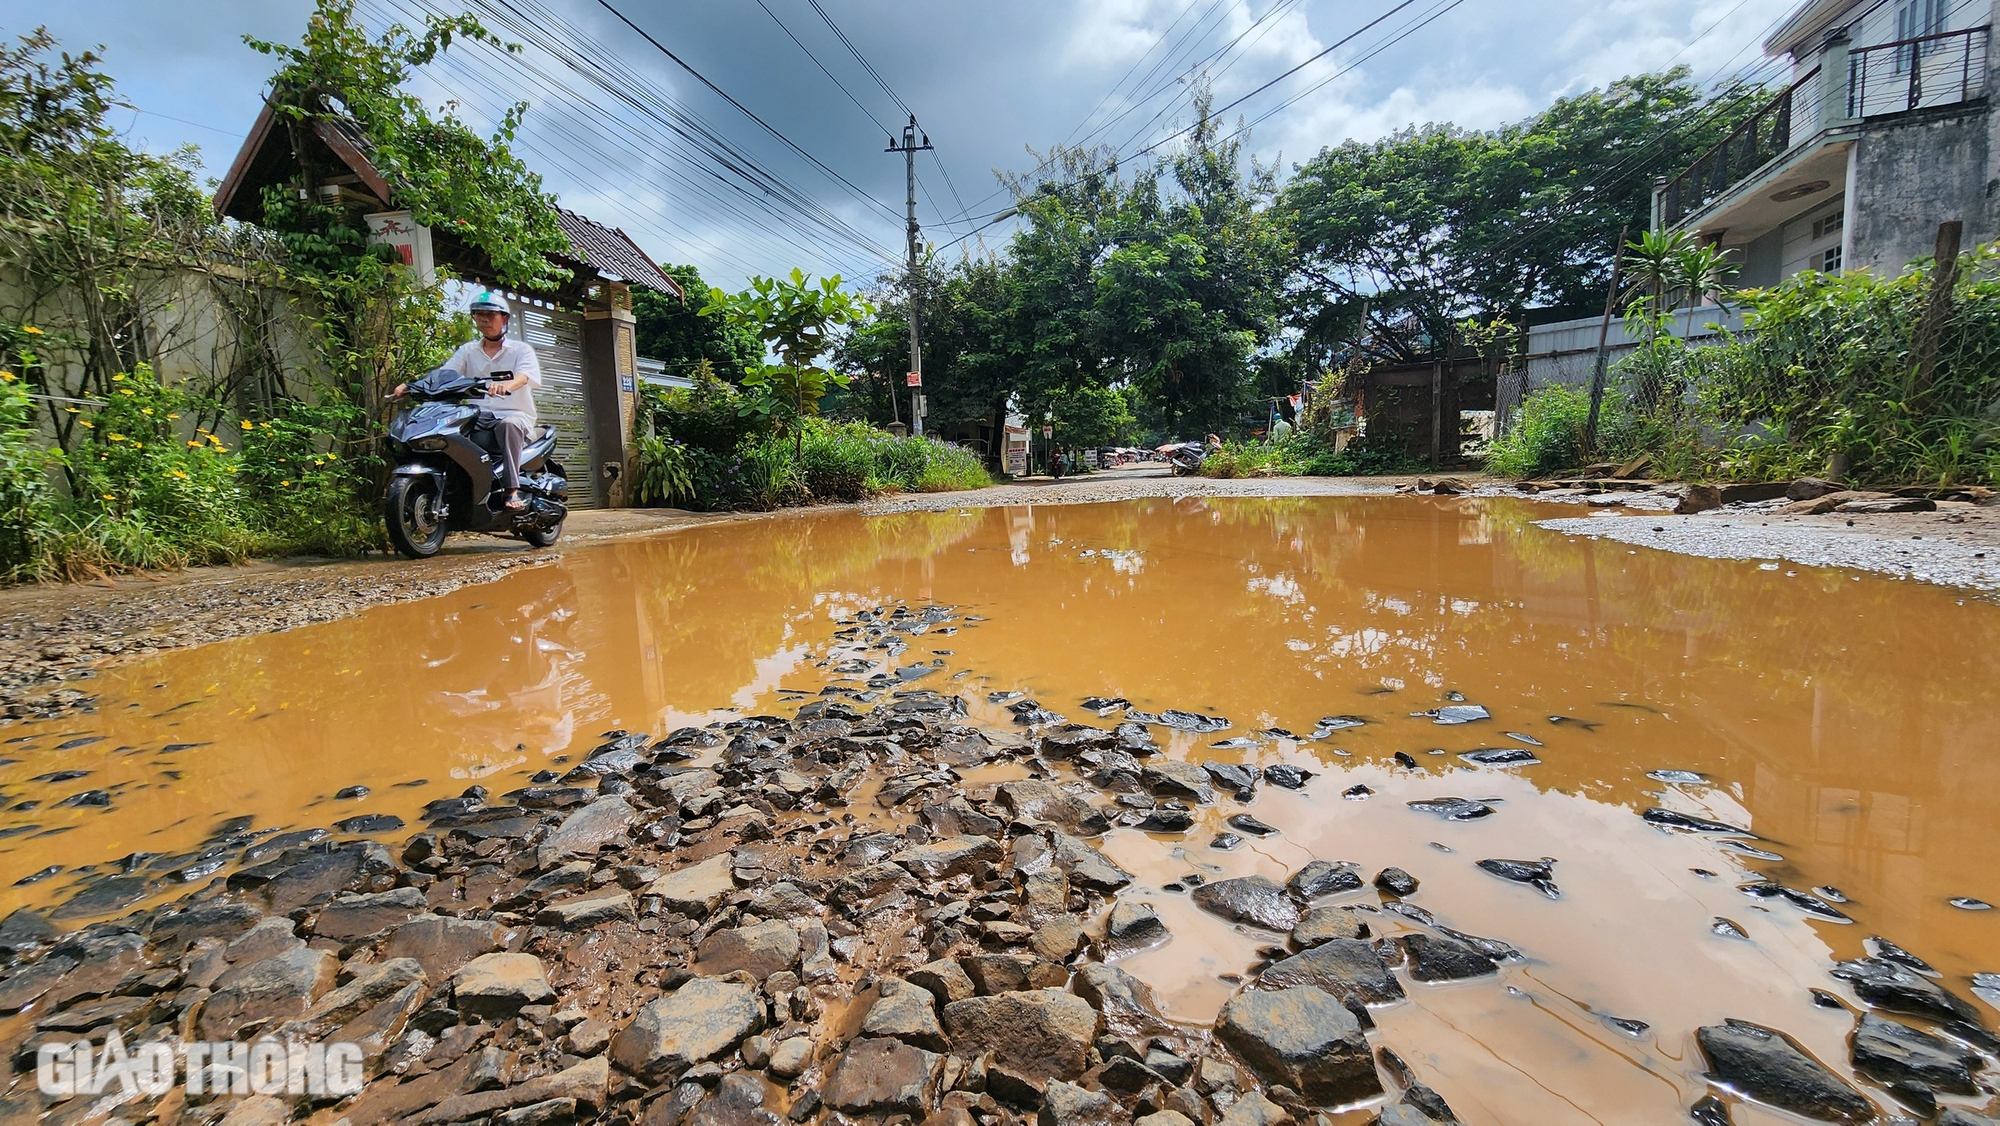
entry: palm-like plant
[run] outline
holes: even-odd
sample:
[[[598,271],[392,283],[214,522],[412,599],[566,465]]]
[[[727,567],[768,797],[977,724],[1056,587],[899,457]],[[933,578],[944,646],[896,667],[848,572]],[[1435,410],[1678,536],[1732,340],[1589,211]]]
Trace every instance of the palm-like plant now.
[[[1674,257],[1672,264],[1676,286],[1684,296],[1687,307],[1687,325],[1684,337],[1691,336],[1693,311],[1711,295],[1719,308],[1727,308],[1725,291],[1740,270],[1719,246],[1685,246]]]
[[[1684,232],[1646,231],[1625,247],[1624,270],[1629,282],[1628,292],[1642,295],[1631,307],[1644,311],[1649,345],[1658,337],[1660,316],[1679,302],[1670,299],[1681,281],[1677,263],[1682,255],[1693,248],[1693,240]]]

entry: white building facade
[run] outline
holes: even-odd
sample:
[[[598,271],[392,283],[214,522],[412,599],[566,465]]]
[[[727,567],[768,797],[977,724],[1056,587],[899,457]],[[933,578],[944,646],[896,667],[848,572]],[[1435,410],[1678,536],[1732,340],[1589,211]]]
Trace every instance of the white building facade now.
[[[1964,246],[1995,239],[2000,226],[2000,139],[1993,135],[1991,50],[1992,0],[1806,0],[1765,43],[1767,55],[1791,59],[1790,83],[1723,143],[1678,175],[1655,183],[1654,229],[1690,231],[1704,242],[1737,252],[1744,286],[1769,286],[1806,269],[1830,272],[1863,268],[1890,275],[1933,251],[1940,222],[1961,221]]]

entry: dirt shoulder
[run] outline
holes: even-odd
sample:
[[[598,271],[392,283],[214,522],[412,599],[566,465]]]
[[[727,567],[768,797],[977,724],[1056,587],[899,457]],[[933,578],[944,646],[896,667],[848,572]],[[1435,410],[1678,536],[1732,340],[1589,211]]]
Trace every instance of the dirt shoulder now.
[[[1690,516],[1609,514],[1539,521],[1541,527],[1569,534],[1590,536],[1708,558],[1782,561],[1805,565],[1872,571],[1915,580],[1988,592],[2000,591],[2000,507],[1940,502],[1939,511],[1861,515],[1790,515],[1774,512],[1771,505],[1730,506]]]
[[[0,589],[0,716],[54,714],[77,704],[83,695],[73,683],[107,665],[156,652],[342,618],[376,605],[426,598],[498,578],[517,568],[545,564],[571,550],[614,538],[745,517],[737,514],[702,514],[672,510],[581,511],[572,516],[563,539],[549,549],[534,550],[515,540],[473,535],[453,536],[439,556],[421,562],[379,555],[355,559],[297,558],[109,579],[92,583],[38,585]]]

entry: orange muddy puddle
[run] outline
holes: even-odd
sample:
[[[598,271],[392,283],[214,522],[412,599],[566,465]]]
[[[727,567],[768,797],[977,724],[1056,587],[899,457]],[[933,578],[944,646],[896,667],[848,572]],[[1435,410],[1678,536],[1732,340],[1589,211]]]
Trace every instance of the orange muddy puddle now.
[[[227,817],[250,816],[259,828],[323,826],[365,812],[414,817],[423,804],[481,780],[499,794],[618,728],[656,732],[735,714],[785,712],[860,660],[942,663],[911,686],[967,695],[975,722],[1008,723],[988,692],[1018,689],[1074,721],[1112,725],[1078,705],[1088,695],[1229,717],[1230,729],[1201,737],[1154,728],[1169,757],[1295,763],[1319,774],[1299,793],[1264,784],[1247,807],[1223,794],[1183,836],[1117,829],[1102,842],[1175,936],[1121,964],[1154,986],[1174,1017],[1204,1023],[1279,936],[1236,929],[1161,886],[1185,876],[1285,875],[1314,858],[1403,867],[1423,883],[1411,900],[1449,926],[1521,949],[1494,979],[1410,988],[1411,1002],[1375,1011],[1381,1034],[1468,1122],[1679,1122],[1702,1088],[1692,1029],[1731,1016],[1782,1028],[1844,1076],[1851,1014],[1813,1006],[1808,988],[1852,996],[1825,971],[1878,933],[1930,962],[1961,997],[1973,971],[2000,971],[2000,911],[1961,911],[1951,896],[2000,902],[2000,756],[1993,691],[2000,677],[2000,608],[1934,587],[1830,571],[1700,559],[1567,538],[1529,524],[1541,510],[1515,502],[1397,497],[1169,500],[895,515],[807,514],[693,529],[577,551],[494,583],[301,630],[166,654],[103,675],[99,715],[0,729],[2,886],[52,865],[65,870],[7,893],[4,908],[66,900],[86,867],[135,853],[185,854]],[[969,618],[860,655],[833,634],[858,609],[945,603]],[[1750,829],[1770,861],[1640,820],[1655,805]],[[1845,925],[1736,890],[1757,878],[1844,893]],[[1477,859],[1554,857],[1558,899],[1484,873]],[[1225,853],[1207,847],[1229,814],[1248,811],[1282,832]],[[1403,803],[1443,796],[1496,800],[1491,817],[1455,823]],[[1462,751],[1530,748],[1542,762],[1505,769],[1466,766]],[[1457,692],[1492,718],[1444,727],[1421,715]],[[1272,725],[1303,734],[1335,714],[1369,721],[1313,742],[1262,735]],[[1395,915],[1362,913],[1376,935],[1419,929]],[[88,789],[108,793],[109,807],[57,805]],[[1698,772],[1705,784],[1648,779],[1661,769]],[[966,773],[973,786],[1019,776],[1005,768]],[[1747,939],[1713,934],[1717,916],[1737,922]],[[1651,1026],[1636,1036],[1607,1023],[1616,1016]],[[1737,1123],[1781,1120],[1739,1105]],[[357,801],[332,797],[356,783],[373,791]],[[1380,904],[1372,888],[1337,902]]]

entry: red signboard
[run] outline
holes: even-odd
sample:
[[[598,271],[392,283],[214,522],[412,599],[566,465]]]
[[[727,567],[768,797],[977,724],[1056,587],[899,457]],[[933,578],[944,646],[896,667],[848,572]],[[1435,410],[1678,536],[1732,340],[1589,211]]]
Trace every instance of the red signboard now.
[[[906,378],[906,386],[913,388],[922,386],[922,377],[920,372],[910,372]]]

